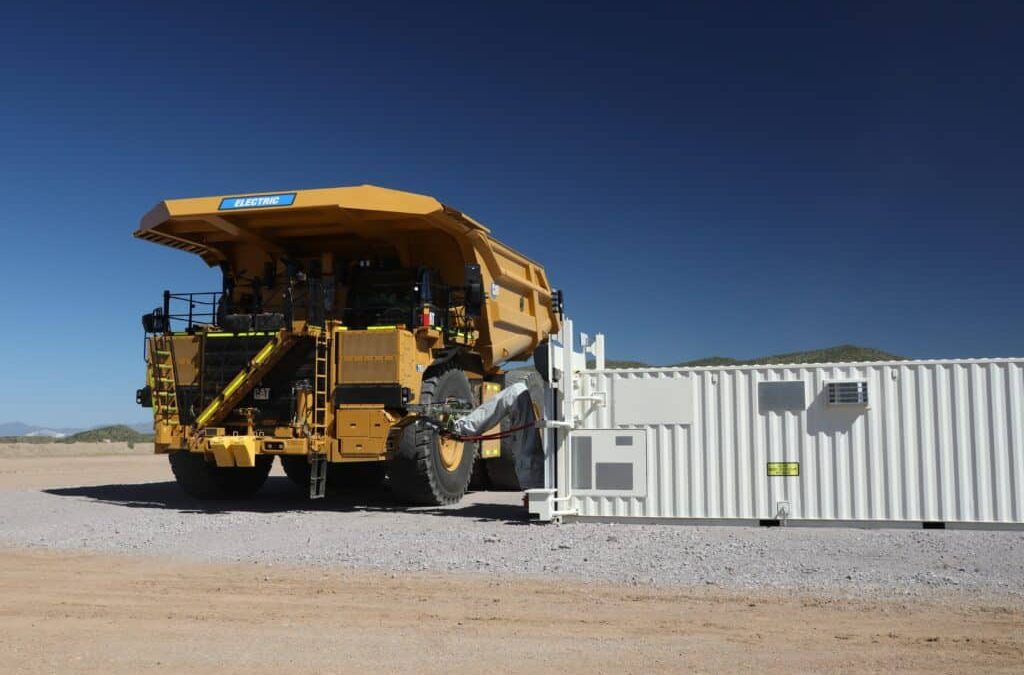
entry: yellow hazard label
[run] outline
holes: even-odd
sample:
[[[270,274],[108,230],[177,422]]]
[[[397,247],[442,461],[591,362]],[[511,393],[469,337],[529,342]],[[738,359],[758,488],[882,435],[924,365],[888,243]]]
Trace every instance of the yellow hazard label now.
[[[800,466],[799,462],[769,462],[767,465],[767,475],[770,477],[792,477],[800,475]]]

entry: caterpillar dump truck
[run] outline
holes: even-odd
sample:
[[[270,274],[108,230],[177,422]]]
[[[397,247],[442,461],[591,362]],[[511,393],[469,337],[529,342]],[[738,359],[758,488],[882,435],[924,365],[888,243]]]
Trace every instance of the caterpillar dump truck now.
[[[164,292],[161,305],[145,316],[147,385],[137,392],[137,402],[153,409],[156,453],[167,453],[175,478],[185,491],[200,498],[243,497],[257,492],[278,456],[288,476],[320,498],[328,488],[376,486],[388,476],[393,494],[405,503],[431,505],[453,503],[463,496],[478,460],[509,463],[497,440],[470,443],[440,432],[434,418],[471,409],[498,393],[506,380],[501,364],[527,358],[560,324],[560,293],[551,289],[543,267],[494,239],[486,226],[428,196],[365,185],[350,187],[168,200],[148,211],[134,237],[194,254],[221,271],[221,289],[197,293]]]

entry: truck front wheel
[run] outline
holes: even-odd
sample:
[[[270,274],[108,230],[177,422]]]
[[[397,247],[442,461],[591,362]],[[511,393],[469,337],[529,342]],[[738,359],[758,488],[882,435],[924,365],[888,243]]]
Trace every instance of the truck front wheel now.
[[[475,443],[465,443],[440,436],[434,427],[422,422],[413,422],[403,430],[397,449],[388,469],[393,493],[398,500],[408,504],[433,506],[457,503],[466,492],[477,451]],[[465,373],[452,363],[427,372],[421,387],[420,404],[439,403],[454,401],[472,405],[474,401],[471,385]]]
[[[249,497],[257,492],[267,480],[273,461],[273,456],[257,455],[255,467],[217,467],[215,463],[207,461],[203,453],[193,453],[186,450],[179,450],[169,453],[169,461],[177,483],[187,494],[200,499],[216,499]]]

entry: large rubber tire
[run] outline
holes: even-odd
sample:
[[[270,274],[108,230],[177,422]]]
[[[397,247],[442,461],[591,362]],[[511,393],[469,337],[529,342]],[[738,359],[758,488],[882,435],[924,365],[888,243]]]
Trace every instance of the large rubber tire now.
[[[485,491],[490,489],[491,485],[485,464],[485,460],[479,456],[479,451],[475,458],[468,487],[468,491]]]
[[[387,472],[387,463],[379,460],[374,462],[358,462],[336,463],[328,465],[328,487],[333,485],[341,489],[351,489],[356,490],[377,488],[383,483]]]
[[[548,349],[548,341],[544,341],[534,350],[533,359],[534,368],[537,372],[543,382],[547,382],[549,356]]]
[[[383,462],[355,462],[351,463],[329,463],[327,467],[327,478],[326,487],[329,492],[338,492],[343,490],[364,489],[372,489],[380,486],[386,475],[387,464]],[[303,455],[281,455],[282,466],[289,479],[302,489],[308,489],[310,480],[310,467],[307,457]]]
[[[188,494],[200,499],[220,499],[249,497],[256,493],[266,481],[273,463],[273,456],[261,455],[256,456],[256,466],[251,468],[235,467],[218,467],[212,462],[207,461],[203,453],[194,453],[184,450],[169,453],[169,461],[177,483]]]
[[[281,455],[280,458],[283,470],[289,479],[299,487],[308,489],[310,481],[310,467],[308,459],[305,455]]]
[[[388,469],[393,493],[398,500],[407,504],[436,506],[457,503],[466,492],[477,453],[476,443],[465,443],[458,461],[449,470],[443,463],[439,436],[433,427],[422,422],[412,422],[403,431],[396,451]],[[421,387],[420,405],[454,399],[476,405],[468,376],[454,364],[449,363],[427,371]]]
[[[541,431],[535,427],[515,432],[509,436],[501,439],[500,456],[483,461],[489,480],[491,490],[517,491],[532,487],[539,487],[538,478],[543,482],[543,464]],[[532,401],[539,410],[543,410],[544,400],[544,383],[539,373],[532,369],[512,370],[504,375],[503,389],[522,381],[526,383]],[[524,419],[517,417],[508,417],[502,421],[501,428],[504,431],[535,422],[537,417],[531,411]]]

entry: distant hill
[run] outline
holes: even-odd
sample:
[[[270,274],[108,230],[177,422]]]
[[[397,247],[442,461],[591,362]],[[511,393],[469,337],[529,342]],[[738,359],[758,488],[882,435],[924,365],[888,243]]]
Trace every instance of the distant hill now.
[[[0,437],[17,437],[19,436],[61,438],[81,430],[81,428],[51,427],[46,427],[28,424],[17,421],[9,422],[0,423]]]
[[[67,437],[67,442],[103,442],[107,441],[118,442],[147,442],[152,440],[152,434],[144,434],[126,425],[111,425],[79,432]]]
[[[30,431],[24,434],[13,433],[6,433],[0,434],[0,443],[33,443],[37,444],[54,443],[97,442],[126,442],[130,444],[142,442],[151,442],[153,437],[150,425],[143,425],[108,425],[59,436]],[[18,431],[26,426],[33,430],[38,428],[18,423],[12,423],[5,425],[0,425],[0,428]],[[137,427],[144,428],[145,432],[138,431]]]
[[[745,362],[729,357],[715,356],[711,356],[700,359],[674,364],[673,365],[679,367],[719,366],[751,365],[757,362],[757,360],[753,360]],[[772,357],[763,357],[767,359]]]
[[[152,433],[153,426],[152,421],[124,425],[120,424],[101,424],[84,427],[69,427],[43,426],[28,424],[18,421],[11,422],[0,422],[0,436],[5,438],[20,437],[47,440],[62,439],[83,431],[107,427],[126,426],[142,434]]]
[[[715,356],[672,364],[667,367],[737,366],[742,365],[812,364],[819,363],[843,363],[906,360],[906,357],[896,355],[877,349],[852,345],[841,345],[823,349],[772,355],[746,360],[741,360],[729,357]],[[643,368],[652,366],[643,362],[623,360],[606,360],[607,368]]]
[[[610,360],[606,359],[606,368],[616,369],[637,368],[641,368],[650,367],[650,364],[638,361],[621,360],[623,361],[615,360]]]

